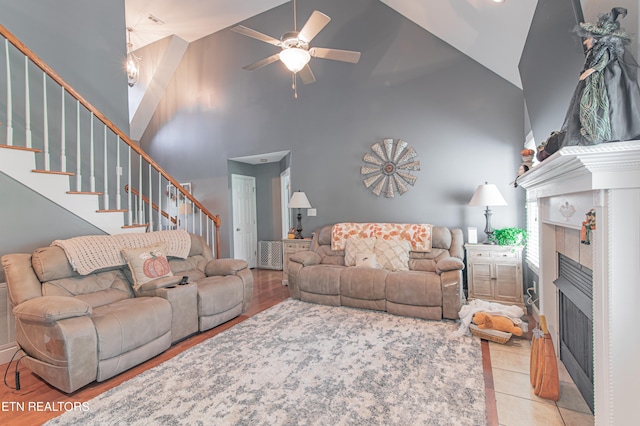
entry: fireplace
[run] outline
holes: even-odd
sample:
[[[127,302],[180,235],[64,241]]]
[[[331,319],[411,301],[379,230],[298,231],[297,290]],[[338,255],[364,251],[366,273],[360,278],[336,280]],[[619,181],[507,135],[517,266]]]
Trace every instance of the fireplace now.
[[[557,354],[562,353],[567,345],[585,345],[583,352],[592,352],[592,368],[587,361],[575,360],[588,375],[592,374],[594,420],[596,425],[637,424],[637,396],[640,392],[640,335],[636,327],[640,301],[640,220],[640,141],[628,141],[586,146],[565,147],[518,178],[518,185],[526,190],[527,201],[536,201],[538,206],[540,251],[539,278],[540,297],[539,302],[540,315],[544,313]],[[558,278],[559,262],[557,252],[561,252],[592,271],[592,293],[591,316],[566,292],[553,284]],[[598,223],[591,235],[591,245],[580,244],[580,229],[586,213],[594,209]],[[580,324],[583,329],[592,328],[592,339],[582,335],[578,342],[560,343],[560,334],[564,326],[568,336],[574,336],[573,332]],[[566,315],[576,315],[570,319],[560,320],[561,305]],[[560,359],[565,366],[572,361]]]
[[[558,277],[554,282],[559,291],[558,299],[559,303],[558,309],[559,325],[560,358],[589,407],[593,412],[593,314],[592,310],[593,298],[593,284],[592,271],[579,263],[558,252]]]

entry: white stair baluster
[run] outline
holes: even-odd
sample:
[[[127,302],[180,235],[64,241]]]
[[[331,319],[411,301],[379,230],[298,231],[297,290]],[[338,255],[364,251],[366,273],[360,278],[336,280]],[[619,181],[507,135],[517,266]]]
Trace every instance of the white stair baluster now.
[[[108,148],[107,127],[108,126],[104,125],[103,146],[103,210],[109,210],[109,195],[108,191],[109,187],[108,162]]]
[[[81,160],[81,137],[80,114],[80,102],[76,100],[76,172],[77,176],[76,185],[76,191],[80,192],[82,191]]]
[[[121,211],[121,189],[120,191],[122,170],[120,158],[120,139],[119,135],[116,135],[116,209]]]
[[[29,66],[29,58],[25,55],[25,67],[24,71],[25,81],[25,126],[26,148],[32,148],[32,141],[31,122],[30,99],[29,71],[28,73]]]
[[[152,171],[153,169],[150,163],[148,166],[148,189],[149,199],[147,209],[148,207],[148,215],[149,219],[148,226],[149,231],[154,231],[153,211],[153,207],[152,203],[153,198],[152,181]]]
[[[95,192],[95,164],[94,131],[94,114],[95,113],[91,112],[90,119],[90,176],[90,192]]]
[[[12,87],[10,66],[9,43],[7,39],[5,39],[6,65],[7,81],[6,80],[7,88],[7,103],[6,144],[9,146],[13,146],[13,138],[12,115]]]
[[[210,245],[210,240],[209,236],[210,234],[210,230],[209,225],[211,221],[208,217],[205,221],[206,223],[206,231],[207,231],[206,235],[206,239],[207,245],[211,246]]]
[[[158,175],[158,215],[157,213],[158,222],[157,220],[158,226],[158,230],[162,230],[162,174],[156,171]]]
[[[44,169],[48,171],[51,169],[50,162],[49,138],[48,133],[49,129],[48,122],[47,93],[47,74],[43,72],[42,74],[43,78],[43,136],[44,154],[44,158],[45,164]]]
[[[137,195],[138,201],[138,212],[139,212],[137,220],[137,224],[142,224],[144,219],[144,204],[141,197],[143,192],[142,193],[143,181],[143,160],[141,155],[139,155],[138,179],[138,197]]]
[[[66,124],[65,101],[65,91],[64,87],[61,87],[61,142],[60,171],[66,172],[67,168],[66,149]]]
[[[128,196],[128,225],[133,225],[132,212],[133,207],[132,204],[132,172],[131,161],[132,163],[131,151],[132,151],[130,147],[128,147],[128,179],[127,184],[129,188],[127,198]]]

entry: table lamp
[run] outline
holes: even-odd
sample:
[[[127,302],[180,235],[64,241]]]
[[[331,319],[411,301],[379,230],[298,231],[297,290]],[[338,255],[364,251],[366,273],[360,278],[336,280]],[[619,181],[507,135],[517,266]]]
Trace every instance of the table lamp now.
[[[288,207],[298,209],[297,218],[297,227],[295,235],[295,239],[303,239],[302,233],[301,216],[301,209],[305,208],[306,209],[312,208],[308,199],[305,193],[301,191],[296,191],[298,192],[294,192],[289,201]]]
[[[487,236],[487,240],[484,244],[495,244],[492,237],[494,231],[491,224],[491,217],[492,213],[489,207],[492,206],[503,206],[508,205],[495,184],[488,184],[486,181],[484,184],[478,185],[472,198],[469,203],[470,206],[486,206],[485,214],[486,220],[486,224],[484,232]]]

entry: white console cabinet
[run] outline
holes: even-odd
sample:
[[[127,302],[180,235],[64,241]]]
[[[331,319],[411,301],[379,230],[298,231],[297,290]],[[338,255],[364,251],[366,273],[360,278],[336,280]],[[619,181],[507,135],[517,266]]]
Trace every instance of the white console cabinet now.
[[[466,251],[468,294],[468,299],[477,299],[509,305],[518,305],[524,309],[523,296],[522,253],[523,247],[515,246],[506,246],[482,244],[465,244]]]

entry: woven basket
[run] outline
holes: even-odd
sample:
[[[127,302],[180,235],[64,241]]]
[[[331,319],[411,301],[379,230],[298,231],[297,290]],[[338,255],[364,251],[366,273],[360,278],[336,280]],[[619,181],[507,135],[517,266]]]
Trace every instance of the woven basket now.
[[[506,343],[511,337],[513,333],[504,332],[496,330],[484,329],[480,329],[476,324],[470,324],[469,328],[472,334],[477,337],[490,341],[502,344]]]

